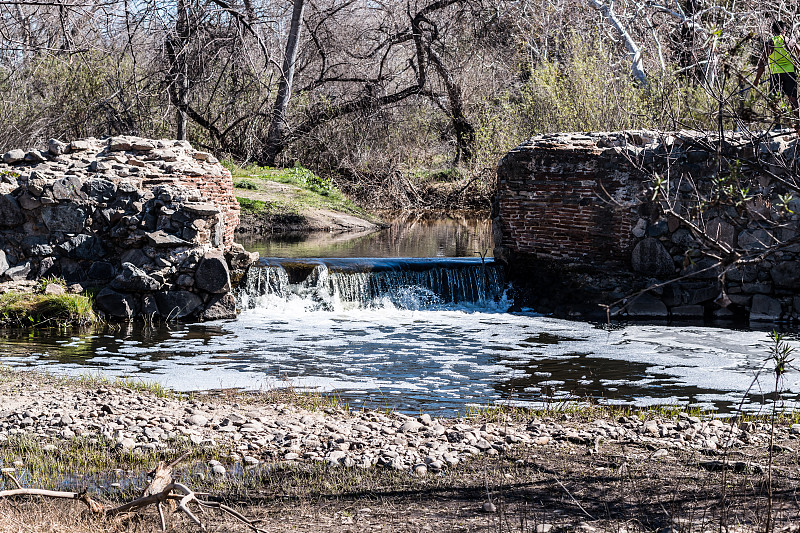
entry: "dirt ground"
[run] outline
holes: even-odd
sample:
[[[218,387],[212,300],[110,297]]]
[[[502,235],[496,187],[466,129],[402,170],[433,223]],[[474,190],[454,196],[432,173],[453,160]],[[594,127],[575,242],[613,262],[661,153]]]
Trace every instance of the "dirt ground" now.
[[[418,477],[385,469],[313,468],[309,470],[276,466],[256,479],[229,480],[224,487],[207,498],[225,501],[250,518],[260,519],[258,529],[269,532],[295,531],[378,532],[554,532],[627,532],[714,531],[737,532],[762,531],[800,531],[800,504],[797,497],[800,472],[799,440],[789,439],[774,446],[770,505],[769,454],[765,448],[747,448],[709,457],[696,452],[658,452],[639,444],[602,441],[593,445],[562,443],[552,446],[518,448],[503,456],[480,458],[442,473]],[[17,499],[0,501],[0,531],[159,531],[159,518],[154,509],[123,519],[105,520],[87,516],[81,503],[38,499]],[[248,527],[213,510],[200,515],[208,531],[249,531]],[[200,531],[183,514],[174,514],[168,521],[168,531]]]

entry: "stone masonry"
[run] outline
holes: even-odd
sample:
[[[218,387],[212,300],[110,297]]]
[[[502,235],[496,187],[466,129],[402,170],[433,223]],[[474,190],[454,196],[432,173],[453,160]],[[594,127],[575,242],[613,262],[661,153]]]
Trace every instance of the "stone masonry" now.
[[[495,257],[506,265],[524,303],[542,311],[569,315],[606,314],[603,305],[611,305],[610,312],[633,318],[711,319],[748,318],[752,321],[791,321],[800,319],[800,245],[770,249],[778,242],[790,244],[799,232],[800,200],[793,198],[786,203],[797,141],[795,133],[785,130],[758,134],[726,133],[722,140],[692,132],[661,133],[646,131],[538,135],[510,152],[500,163],[493,213]],[[749,184],[742,202],[714,200],[724,194],[723,184]],[[667,206],[655,193],[654,175],[660,175],[678,216],[667,215]],[[701,205],[698,192],[711,200]],[[709,257],[710,248],[717,257]]]
[[[231,175],[212,154],[194,150],[187,141],[153,140],[134,137],[114,137],[106,139],[85,139],[65,143],[51,138],[46,150],[11,150],[2,155],[0,166],[0,278],[7,281],[62,277],[75,290],[92,287],[97,288],[96,306],[110,317],[128,318],[136,315],[212,319],[236,316],[236,303],[231,291],[232,281],[256,258],[232,241],[239,218],[239,206],[234,196]]]

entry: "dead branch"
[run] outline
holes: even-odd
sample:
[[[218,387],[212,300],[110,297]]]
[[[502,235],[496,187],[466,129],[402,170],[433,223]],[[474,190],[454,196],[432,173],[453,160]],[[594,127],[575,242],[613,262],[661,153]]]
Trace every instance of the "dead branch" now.
[[[164,506],[174,509],[177,503],[177,509],[184,513],[189,519],[203,531],[206,531],[205,525],[191,509],[190,504],[194,503],[201,512],[206,508],[218,510],[244,524],[256,533],[264,533],[264,530],[257,527],[257,520],[252,520],[224,504],[198,499],[197,493],[184,484],[176,482],[173,477],[173,467],[189,454],[185,454],[170,463],[161,461],[151,473],[153,479],[144,490],[141,496],[131,501],[107,509],[90,498],[86,492],[81,493],[20,487],[18,481],[9,472],[5,472],[19,488],[0,491],[0,498],[27,496],[36,496],[59,499],[71,499],[85,503],[93,515],[109,517],[136,512],[155,504],[159,517],[162,531],[166,531],[166,522],[164,512]]]

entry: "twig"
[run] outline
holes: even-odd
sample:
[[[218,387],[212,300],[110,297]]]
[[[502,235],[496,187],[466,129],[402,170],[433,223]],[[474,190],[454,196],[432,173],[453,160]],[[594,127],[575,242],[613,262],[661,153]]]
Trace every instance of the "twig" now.
[[[554,476],[555,480],[572,500],[584,514],[592,520],[597,520],[589,512],[585,510],[583,506],[576,500],[567,488],[558,478]]]

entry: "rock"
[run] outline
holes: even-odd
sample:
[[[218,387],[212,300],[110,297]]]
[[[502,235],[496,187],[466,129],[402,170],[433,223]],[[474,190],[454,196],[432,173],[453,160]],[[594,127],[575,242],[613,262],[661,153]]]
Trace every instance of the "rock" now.
[[[428,472],[428,469],[426,465],[422,464],[418,464],[413,466],[412,471],[413,474],[422,477],[426,476]]]
[[[159,282],[142,270],[130,263],[122,263],[122,272],[114,278],[110,285],[113,289],[130,292],[142,292],[158,290],[162,286]]]
[[[82,183],[80,178],[74,175],[70,175],[57,180],[53,184],[53,196],[56,200],[63,201],[75,201],[86,200],[87,196],[82,190]]]
[[[208,425],[208,418],[200,414],[193,414],[187,418],[187,423],[194,426],[200,426],[202,427]]]
[[[485,513],[495,513],[497,510],[495,505],[491,502],[485,502],[482,506],[481,510]]]
[[[219,214],[220,212],[219,208],[212,204],[206,203],[190,203],[186,202],[183,206],[184,209],[189,212],[202,217],[210,217]]]
[[[70,143],[70,151],[75,152],[87,151],[90,147],[90,143],[86,140],[75,140]]]
[[[7,259],[5,251],[4,252],[1,248],[0,251],[0,276],[1,276],[7,271],[10,266]]]
[[[742,231],[738,237],[738,246],[745,250],[759,250],[764,249],[776,243],[768,231],[762,229],[758,229],[753,231]]]
[[[48,140],[48,152],[56,157],[65,153],[68,145],[64,143],[57,139],[52,138]]]
[[[18,281],[27,279],[32,269],[32,265],[30,261],[26,261],[25,263],[9,268],[4,272],[3,277],[12,281]]]
[[[150,245],[157,248],[164,248],[184,246],[190,246],[190,243],[173,235],[169,234],[162,230],[157,231],[144,234]]]
[[[113,317],[122,318],[131,318],[137,314],[137,300],[133,295],[119,293],[109,288],[103,288],[95,298],[95,302],[98,308],[102,311]]]
[[[344,460],[346,456],[346,452],[339,450],[334,450],[327,455],[325,459],[328,463],[334,466],[339,466],[340,462]]]
[[[227,293],[231,290],[229,270],[223,253],[217,250],[211,250],[204,255],[195,273],[195,283],[198,289],[214,294]]]
[[[9,164],[14,164],[23,161],[25,158],[25,152],[20,149],[13,149],[3,154],[2,158],[4,163]]]
[[[768,296],[760,294],[753,295],[750,313],[750,321],[758,321],[773,322],[779,320],[782,314],[782,307],[780,302]]]
[[[0,195],[0,227],[15,227],[25,223],[25,217],[16,199],[11,194]]]
[[[129,451],[135,448],[136,444],[135,440],[128,437],[126,437],[119,440],[117,445],[121,450],[125,451]]]
[[[195,294],[187,291],[166,291],[156,293],[155,297],[159,312],[164,318],[173,319],[182,318],[192,314],[202,307],[203,303],[201,298]]]
[[[631,230],[632,235],[638,239],[642,238],[646,235],[648,223],[646,219],[642,218],[639,218],[636,225]]]
[[[117,188],[115,184],[108,180],[100,178],[93,178],[88,180],[87,180],[83,188],[89,199],[98,202],[105,202],[114,197]]]
[[[671,276],[675,273],[675,266],[671,256],[661,242],[655,238],[649,237],[637,243],[632,253],[631,262],[633,270],[640,273],[659,278],[663,278]]]
[[[95,260],[106,256],[106,251],[99,237],[82,234],[78,234],[71,238],[55,248],[62,254],[73,259],[88,260]]]
[[[229,319],[237,318],[237,309],[236,298],[230,293],[221,295],[215,295],[210,299],[206,308],[202,313],[201,318],[206,321]]]
[[[782,288],[794,290],[800,289],[800,262],[796,261],[785,261],[777,264],[769,271],[774,285],[777,288]]]
[[[400,431],[404,433],[415,433],[421,430],[424,426],[420,423],[414,420],[410,420],[406,422],[401,426]]]
[[[43,221],[48,230],[52,232],[60,231],[66,233],[81,233],[84,229],[87,218],[84,209],[73,203],[67,203],[54,206],[47,206],[43,207],[41,212]]]
[[[646,293],[632,299],[625,307],[628,317],[639,317],[666,318],[669,314],[666,306],[660,299]]]
[[[89,279],[96,280],[109,280],[115,277],[115,269],[112,263],[105,261],[94,261],[89,269],[88,274]]]
[[[48,283],[45,287],[44,291],[43,291],[45,295],[62,295],[67,293],[66,288],[62,285],[55,283]]]
[[[124,137],[111,137],[108,142],[108,151],[127,151],[132,149],[132,145],[131,141]]]
[[[708,236],[732,250],[736,247],[736,232],[734,227],[720,218],[714,218],[707,223],[706,228],[706,232]]]
[[[130,263],[137,267],[141,267],[146,266],[152,264],[151,260],[142,250],[138,248],[134,248],[126,251],[120,257],[121,263]]]
[[[29,191],[24,191],[17,199],[22,209],[27,210],[32,210],[41,207],[42,203],[39,199],[32,195]]]
[[[535,529],[535,533],[549,533],[553,530],[554,526],[552,524],[546,523],[542,523],[544,524],[538,524]]]
[[[25,161],[31,163],[40,163],[46,161],[45,155],[41,152],[37,150],[32,150],[25,153]]]
[[[220,464],[219,464],[212,466],[212,473],[217,476],[223,476],[227,473],[225,467]]]

